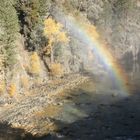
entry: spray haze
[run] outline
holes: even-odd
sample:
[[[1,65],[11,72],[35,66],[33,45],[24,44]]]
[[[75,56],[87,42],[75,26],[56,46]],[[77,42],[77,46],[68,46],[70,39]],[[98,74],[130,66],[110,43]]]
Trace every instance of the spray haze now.
[[[106,72],[113,82],[115,81],[116,87],[123,91],[124,94],[128,95],[129,91],[129,87],[127,85],[128,79],[123,69],[117,61],[113,55],[110,48],[105,41],[102,40],[98,32],[97,31],[95,26],[91,24],[88,20],[83,18],[79,15],[73,16],[75,15],[69,14],[67,14],[61,11],[57,12],[57,14],[55,14],[55,18],[64,25],[70,35],[71,36],[75,38],[80,41],[83,45],[80,46],[86,57],[88,63],[89,61],[90,63],[90,71],[94,73],[98,68],[98,74],[102,71]],[[84,60],[84,55],[83,58]]]

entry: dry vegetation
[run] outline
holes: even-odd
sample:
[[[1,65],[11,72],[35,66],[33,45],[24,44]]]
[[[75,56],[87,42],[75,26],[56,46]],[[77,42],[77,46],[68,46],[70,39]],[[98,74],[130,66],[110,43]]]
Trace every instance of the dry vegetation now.
[[[8,88],[8,94],[12,97],[16,94],[17,88],[15,83],[11,83]]]
[[[50,66],[51,70],[51,75],[53,76],[57,76],[61,77],[63,74],[63,68],[61,64],[59,63],[55,63],[51,64],[51,68]]]
[[[21,79],[21,84],[23,88],[28,89],[29,87],[29,80],[27,76],[22,76]]]
[[[41,71],[41,69],[40,60],[38,55],[37,52],[33,52],[30,59],[31,62],[30,71],[33,75],[39,75]]]
[[[1,81],[0,82],[0,93],[4,93],[4,92],[6,88],[5,81],[3,80]]]

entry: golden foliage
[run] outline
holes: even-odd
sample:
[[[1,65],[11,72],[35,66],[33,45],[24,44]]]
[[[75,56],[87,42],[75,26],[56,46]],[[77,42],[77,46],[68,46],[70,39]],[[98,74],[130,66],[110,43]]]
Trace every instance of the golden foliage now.
[[[3,93],[4,92],[6,88],[5,81],[3,80],[1,81],[0,82],[0,93]]]
[[[68,43],[69,42],[69,38],[67,37],[66,32],[61,32],[58,37],[58,41],[65,43]]]
[[[49,37],[53,35],[57,35],[60,31],[62,29],[62,25],[58,23],[58,24],[55,22],[56,21],[51,18],[47,18],[49,19],[46,19],[44,23],[45,27],[44,34],[45,32],[45,36],[46,35]]]
[[[44,32],[45,36],[47,36],[49,40],[49,45],[53,46],[52,45],[53,42],[57,42],[68,43],[69,40],[66,34],[67,33],[62,31],[63,29],[63,25],[59,23],[56,23],[55,20],[51,19],[53,18],[50,18],[46,19],[44,23],[45,27],[44,28]]]
[[[52,48],[54,47],[54,44],[59,42],[62,43],[66,43],[66,45],[69,41],[69,37],[68,39],[66,32],[63,32],[63,25],[59,23],[55,22],[56,21],[51,18],[49,18],[45,20],[44,25],[45,26],[44,29],[44,35],[48,38],[49,42],[48,40],[48,44],[47,48]],[[47,51],[46,54],[48,54],[48,52],[51,53],[51,51]],[[48,49],[50,50],[52,49]]]
[[[44,47],[43,52],[45,55],[49,56],[51,52],[51,48],[49,47]]]
[[[48,42],[48,45],[44,48],[44,52],[46,55],[50,55],[51,53],[51,49],[53,45],[52,46],[53,42],[53,38],[50,38]]]
[[[62,76],[64,71],[63,72],[63,68],[61,64],[59,63],[53,63],[53,65],[52,63],[50,68],[51,70],[51,74],[54,76]]]
[[[30,60],[31,62],[30,71],[33,75],[34,74],[38,75],[41,71],[41,66],[39,57],[37,53],[38,52],[33,52],[33,55],[32,53]]]
[[[13,83],[11,83],[8,88],[8,92],[10,96],[14,96],[16,92],[16,85]]]

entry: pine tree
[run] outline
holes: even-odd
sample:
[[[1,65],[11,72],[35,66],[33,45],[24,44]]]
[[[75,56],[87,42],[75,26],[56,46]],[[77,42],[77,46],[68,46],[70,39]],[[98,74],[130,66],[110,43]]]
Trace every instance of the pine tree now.
[[[31,51],[33,51],[37,49],[41,46],[44,46],[41,44],[45,43],[43,41],[43,22],[42,22],[44,17],[47,12],[48,8],[47,3],[49,6],[49,0],[17,0],[16,8],[19,16],[19,19],[21,27],[21,33],[24,35],[25,39],[25,44],[27,49]]]
[[[14,9],[15,0],[0,0],[0,28],[1,32],[0,37],[0,53],[3,57],[4,55],[4,62],[3,62],[5,67],[8,66],[12,66],[15,62],[15,44],[17,34],[19,30],[19,27],[17,14],[15,8]]]

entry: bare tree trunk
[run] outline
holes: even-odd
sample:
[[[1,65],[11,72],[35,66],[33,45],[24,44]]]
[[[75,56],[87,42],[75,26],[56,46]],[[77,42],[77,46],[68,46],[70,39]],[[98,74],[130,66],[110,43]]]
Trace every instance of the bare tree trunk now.
[[[49,66],[45,59],[45,56],[43,55],[42,54],[41,58],[45,66],[49,73],[51,71]]]

